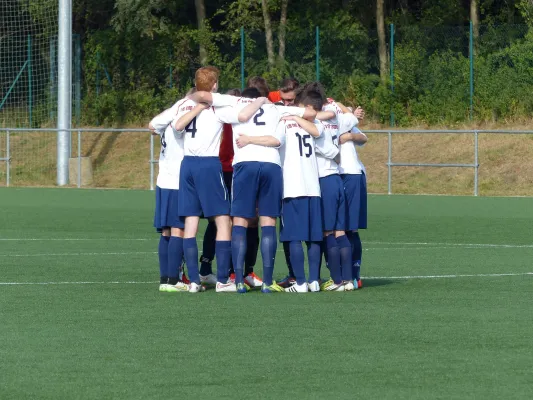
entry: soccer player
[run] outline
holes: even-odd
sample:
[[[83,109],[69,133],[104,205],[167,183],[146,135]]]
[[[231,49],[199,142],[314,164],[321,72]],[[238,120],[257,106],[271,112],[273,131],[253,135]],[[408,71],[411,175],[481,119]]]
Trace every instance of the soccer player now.
[[[293,77],[283,79],[278,90],[279,91],[270,92],[268,96],[269,100],[276,104],[282,104],[280,105],[290,106],[294,105],[295,100],[296,96],[296,92],[299,87],[299,81]]]
[[[225,186],[219,156],[220,138],[224,121],[219,118],[213,109],[206,109],[205,104],[198,104],[188,98],[180,107],[172,123],[173,127],[184,135],[184,158],[181,166],[180,177],[181,187],[178,207],[179,215],[185,217],[184,240],[184,253],[190,279],[189,292],[196,293],[205,290],[201,284],[198,267],[198,249],[196,237],[200,215],[214,219],[217,228],[215,250],[217,261],[217,281],[216,288],[217,292],[236,291],[235,285],[228,280],[231,250],[231,229],[229,195]],[[219,72],[215,67],[204,67],[197,70],[195,76],[195,84],[197,91],[217,92]],[[243,117],[247,110],[242,110],[238,117],[244,121],[248,119]],[[214,93],[215,104],[218,98]]]
[[[295,293],[308,292],[308,285],[305,275],[302,241],[306,241],[308,252],[309,272],[310,276],[318,275],[320,259],[320,244],[322,240],[322,214],[320,202],[320,189],[317,163],[315,149],[315,141],[324,131],[323,125],[317,120],[310,121],[296,116],[283,117],[284,121],[280,128],[285,134],[285,144],[281,149],[283,164],[283,176],[284,184],[282,221],[280,237],[282,242],[290,242],[290,258],[296,281],[293,285],[284,290]],[[322,100],[320,94],[310,90],[296,100],[299,105],[313,110],[317,112],[322,109]]]
[[[367,229],[367,200],[366,177],[366,171],[357,154],[356,146],[363,146],[368,140],[367,136],[355,126],[351,131],[341,134],[340,141],[341,145],[340,150],[340,162],[339,166],[344,185],[347,203],[347,234],[352,246],[352,272],[354,280],[354,289],[362,288],[362,283],[360,275],[360,271],[362,256],[362,246],[359,234],[359,229]],[[360,118],[364,117],[364,110],[358,108],[353,113]]]
[[[180,167],[184,156],[183,141],[171,127],[171,123],[178,109],[187,99],[182,99],[170,108],[153,118],[149,125],[149,129],[155,134],[160,135],[161,147],[159,162],[159,170],[156,187],[156,204],[154,220],[154,225],[161,234],[158,248],[160,271],[160,285],[159,290],[169,292],[188,291],[188,286],[178,280],[179,268],[183,255],[183,236],[184,220],[178,216],[179,188]]]

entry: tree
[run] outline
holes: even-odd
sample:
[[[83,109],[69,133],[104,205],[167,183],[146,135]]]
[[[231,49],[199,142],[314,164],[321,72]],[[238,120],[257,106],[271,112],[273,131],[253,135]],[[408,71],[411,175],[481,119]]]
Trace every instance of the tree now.
[[[384,5],[384,0],[376,0],[376,16],[378,36],[378,48],[380,68],[380,75],[382,82],[386,81],[388,73],[387,72],[387,56],[385,36],[385,28]]]
[[[206,16],[205,5],[204,0],[195,0],[195,5],[197,17],[198,29],[202,34],[205,30],[205,24]],[[201,65],[207,65],[207,51],[200,37],[199,51],[200,57],[200,61]]]
[[[290,0],[282,0],[281,7],[281,12],[279,30],[278,34],[279,46],[279,58],[280,62],[283,62],[285,58],[286,33],[287,18],[288,2]]]
[[[473,33],[474,41],[476,41],[479,36],[479,20],[478,5],[478,1],[476,0],[471,0],[470,5],[470,19],[472,23],[473,29]]]
[[[266,42],[268,63],[270,68],[274,67],[275,61],[273,39],[272,28],[269,10],[268,5],[268,0],[261,0],[263,15],[265,31]]]

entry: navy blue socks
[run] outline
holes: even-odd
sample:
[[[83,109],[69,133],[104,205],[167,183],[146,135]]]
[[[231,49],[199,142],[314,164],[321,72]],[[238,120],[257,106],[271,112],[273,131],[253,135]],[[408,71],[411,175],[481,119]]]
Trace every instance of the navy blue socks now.
[[[245,227],[241,226],[233,226],[232,231],[232,237],[231,241],[232,255],[233,264],[235,275],[235,280],[236,284],[243,283],[243,278],[244,262],[246,254],[247,246],[246,236],[247,232]]]
[[[226,283],[228,281],[229,275],[230,266],[232,258],[232,248],[231,241],[216,241],[215,248],[217,263],[217,281],[222,283]]]
[[[160,284],[166,284],[168,280],[168,246],[170,238],[162,235],[161,234],[158,249],[159,264],[160,272]]]
[[[360,272],[362,257],[362,245],[360,237],[358,232],[350,232],[350,241],[352,245],[352,270],[353,278],[359,281],[360,279]]]
[[[304,263],[304,256],[302,244],[300,241],[289,241],[290,255],[290,259],[292,266],[293,271],[298,285],[303,285],[306,281]]]
[[[271,285],[273,277],[274,265],[277,248],[276,227],[274,226],[265,226],[261,228],[262,232],[261,243],[261,251],[263,262],[263,282],[267,285]]]
[[[245,268],[244,275],[247,275],[253,272],[253,269],[256,263],[259,246],[259,227],[248,227],[247,230],[247,250],[245,258]]]
[[[178,281],[179,269],[183,256],[183,239],[175,236],[171,236],[168,245],[168,272],[169,284],[175,285]]]
[[[336,238],[337,243],[339,248],[340,255],[340,259],[342,275],[342,279],[345,281],[353,281],[352,264],[352,247],[347,235],[343,235]]]
[[[319,281],[320,275],[321,246],[321,242],[306,242],[307,246],[307,251],[309,267],[309,281],[311,282],[315,281]]]
[[[200,279],[198,267],[198,250],[196,238],[187,238],[183,240],[183,250],[187,267],[189,274],[189,278],[191,282],[195,283],[200,284]]]
[[[329,267],[331,277],[336,284],[342,283],[341,267],[340,262],[340,253],[336,238],[334,234],[329,234],[324,240],[327,254],[326,258],[328,262],[328,269]]]
[[[215,245],[217,229],[214,221],[209,221],[208,225],[205,232],[203,242],[203,253],[201,258],[200,275],[204,276],[212,274],[212,266],[211,264],[215,256]]]

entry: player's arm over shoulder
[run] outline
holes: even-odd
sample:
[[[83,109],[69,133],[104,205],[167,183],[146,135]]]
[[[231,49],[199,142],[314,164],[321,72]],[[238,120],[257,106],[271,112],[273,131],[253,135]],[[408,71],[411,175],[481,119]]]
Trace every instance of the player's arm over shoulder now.
[[[350,132],[342,133],[339,139],[340,144],[342,144],[346,143],[350,141],[354,142],[357,146],[362,146],[367,143],[368,139],[368,137],[356,127],[354,127]]]
[[[199,103],[193,106],[192,107],[193,102],[188,102],[187,107],[183,107],[179,109],[177,113],[172,122],[172,126],[176,131],[181,132],[190,124],[192,120],[198,116],[201,112],[209,107],[209,105],[205,103]]]
[[[166,128],[171,124],[173,120],[176,115],[178,108],[178,102],[172,107],[165,110],[161,113],[154,117],[150,122],[147,129],[150,129],[154,135],[159,135],[163,134]]]

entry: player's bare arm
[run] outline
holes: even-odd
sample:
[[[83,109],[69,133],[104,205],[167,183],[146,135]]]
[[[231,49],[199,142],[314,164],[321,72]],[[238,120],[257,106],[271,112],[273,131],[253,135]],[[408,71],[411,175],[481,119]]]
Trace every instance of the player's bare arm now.
[[[236,141],[238,148],[242,148],[250,144],[258,145],[268,147],[278,147],[281,145],[280,141],[276,138],[272,136],[268,135],[260,136],[250,136],[241,134]]]
[[[265,97],[259,97],[251,103],[249,104],[240,111],[238,117],[239,122],[245,122],[252,118],[257,111],[265,104],[270,104],[270,101]]]
[[[174,129],[179,132],[184,130],[194,118],[198,116],[201,112],[209,107],[209,105],[205,103],[199,103],[191,110],[179,118],[173,125]]]
[[[326,121],[335,118],[335,112],[331,111],[319,111],[318,113],[317,111],[316,119],[320,120],[321,121]]]
[[[314,123],[303,118],[296,116],[292,115],[290,116],[286,116],[281,119],[284,120],[292,120],[299,124],[304,130],[312,136],[315,137],[319,137],[320,133]]]
[[[358,145],[363,145],[367,143],[368,139],[366,135],[362,133],[345,133],[341,135],[339,140],[340,144],[343,144],[349,141],[352,141]]]

